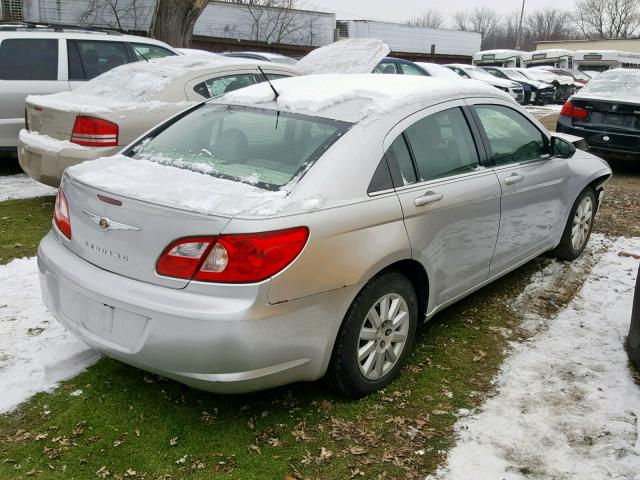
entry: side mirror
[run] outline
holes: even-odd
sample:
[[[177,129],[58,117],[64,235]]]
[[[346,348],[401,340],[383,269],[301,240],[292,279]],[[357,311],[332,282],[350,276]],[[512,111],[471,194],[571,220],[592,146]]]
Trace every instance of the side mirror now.
[[[574,155],[576,151],[576,147],[572,143],[565,139],[555,136],[551,136],[551,156],[559,158],[570,158]]]

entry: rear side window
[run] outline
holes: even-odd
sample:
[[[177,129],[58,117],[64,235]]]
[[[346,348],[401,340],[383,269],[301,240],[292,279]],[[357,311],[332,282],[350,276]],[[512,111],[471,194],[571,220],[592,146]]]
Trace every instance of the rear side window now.
[[[351,124],[317,117],[257,108],[205,104],[171,124],[152,138],[144,141],[133,149],[135,158],[142,158],[196,171],[205,174],[251,184],[265,189],[276,190],[307,170],[323,153],[347,131]]]
[[[175,55],[174,53],[167,49],[159,46],[140,43],[130,43],[131,46],[137,59],[138,60],[143,60],[141,61]]]
[[[391,145],[385,154],[389,167],[394,186],[399,187],[415,183],[417,178],[415,172],[412,157],[403,133]]]
[[[200,83],[194,87],[194,91],[205,98],[211,98],[242,88],[255,84],[256,82],[255,78],[253,74],[235,74],[208,79]]]
[[[395,63],[389,62],[380,62],[374,69],[373,73],[390,74],[397,74],[396,66]]]
[[[58,39],[4,39],[0,45],[0,80],[58,80]]]
[[[473,138],[464,116],[459,108],[454,108],[433,114],[418,121],[408,128],[405,133],[415,159],[418,172],[421,181],[426,181],[466,172],[471,171],[478,166],[478,157]]]
[[[67,41],[68,48],[69,80],[89,80],[116,67],[131,62],[130,58],[128,54],[126,45],[122,42],[71,40]]]

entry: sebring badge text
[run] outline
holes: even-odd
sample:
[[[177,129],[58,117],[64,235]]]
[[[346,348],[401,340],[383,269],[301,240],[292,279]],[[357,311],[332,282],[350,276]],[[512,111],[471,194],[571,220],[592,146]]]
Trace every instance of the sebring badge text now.
[[[126,262],[128,262],[128,256],[104,248],[87,241],[84,241],[84,246],[98,253]]]

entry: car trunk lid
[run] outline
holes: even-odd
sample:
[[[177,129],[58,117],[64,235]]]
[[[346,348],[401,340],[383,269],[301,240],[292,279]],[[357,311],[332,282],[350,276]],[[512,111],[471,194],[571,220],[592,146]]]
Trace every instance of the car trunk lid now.
[[[574,119],[573,124],[577,126],[584,126],[599,127],[609,131],[632,132],[640,130],[640,105],[631,103],[626,103],[607,100],[583,99],[574,97],[571,101],[575,107],[584,109],[589,112],[586,118],[582,119]]]
[[[34,102],[28,102],[26,106],[29,130],[58,140],[70,140],[74,125],[77,113],[74,111],[65,111],[60,109],[46,108]]]
[[[187,280],[159,276],[156,272],[156,262],[163,251],[170,243],[179,238],[189,236],[217,236],[229,221],[231,217],[194,213],[164,205],[137,200],[85,184],[69,176],[65,176],[62,187],[69,206],[72,237],[70,241],[65,243],[71,251],[88,262],[102,269],[136,280],[178,289],[183,288],[188,284]]]

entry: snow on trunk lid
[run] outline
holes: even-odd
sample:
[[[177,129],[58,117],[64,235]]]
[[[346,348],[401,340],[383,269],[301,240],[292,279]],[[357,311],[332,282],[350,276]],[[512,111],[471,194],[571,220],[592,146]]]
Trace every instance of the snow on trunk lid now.
[[[296,63],[296,69],[305,75],[318,74],[339,74],[371,73],[381,60],[391,52],[387,44],[379,40],[370,38],[353,38],[339,41],[312,51]]]
[[[173,241],[182,237],[196,235],[218,235],[229,221],[227,217],[191,213],[164,206],[131,199],[80,183],[65,176],[62,187],[69,205],[72,237],[70,242],[64,242],[71,251],[88,262],[100,268],[132,279],[173,288],[183,288],[188,284],[188,280],[163,277],[156,274],[156,263],[163,250]],[[144,185],[144,179],[140,179],[140,186]]]
[[[76,117],[76,112],[43,107],[36,102],[27,102],[26,106],[29,129],[30,132],[35,132],[59,140],[66,141],[70,140]]]

